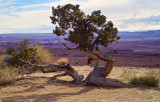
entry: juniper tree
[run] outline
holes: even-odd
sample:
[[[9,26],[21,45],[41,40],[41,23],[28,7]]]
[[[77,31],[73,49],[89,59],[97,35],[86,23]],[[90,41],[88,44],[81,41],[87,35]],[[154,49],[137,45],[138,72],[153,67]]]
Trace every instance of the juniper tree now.
[[[95,60],[95,65],[93,70],[88,76],[85,81],[86,83],[90,83],[98,85],[99,84],[105,85],[105,83],[103,80],[111,71],[113,67],[115,60],[115,55],[116,51],[112,52],[114,53],[109,53],[105,55],[100,52],[99,46],[107,47],[109,44],[113,43],[118,44],[119,42],[117,41],[121,38],[118,35],[118,30],[111,21],[106,21],[106,16],[102,15],[100,10],[94,11],[89,15],[87,15],[82,11],[80,10],[79,5],[65,4],[67,5],[61,6],[59,4],[56,8],[52,7],[52,16],[50,17],[52,22],[55,26],[55,29],[53,30],[53,34],[55,34],[59,37],[60,36],[66,36],[68,37],[63,39],[65,40],[75,44],[77,46],[74,48],[68,47],[65,43],[59,40],[66,48],[70,50],[73,49],[77,49],[79,50],[88,57],[88,64],[91,61]],[[103,68],[99,68],[98,65],[98,61],[104,61],[107,63],[106,64]]]

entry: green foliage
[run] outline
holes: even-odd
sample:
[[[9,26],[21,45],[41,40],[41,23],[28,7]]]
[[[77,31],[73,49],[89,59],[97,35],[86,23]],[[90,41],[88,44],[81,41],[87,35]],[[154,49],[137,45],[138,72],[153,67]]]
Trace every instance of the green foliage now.
[[[15,44],[15,46],[8,46],[6,52],[9,56],[10,55],[13,53],[11,52],[18,51],[25,49],[29,47],[29,40],[27,39],[22,40],[24,41],[20,41]]]
[[[0,58],[0,85],[9,84],[7,83],[12,83],[17,79],[20,74],[23,74],[23,71],[29,71],[33,69],[32,67],[26,65],[25,61],[31,62],[32,64],[47,63],[54,63],[54,58],[50,52],[42,46],[29,47],[29,40],[25,40],[17,43],[15,47],[11,46],[7,48],[7,54],[9,55],[1,55]],[[42,53],[43,51],[43,55]]]
[[[15,49],[15,48],[11,46],[7,47],[7,50],[6,51],[8,55],[11,55],[13,51],[14,53]]]
[[[40,57],[37,56],[37,51],[36,53],[37,49],[35,48],[28,48],[24,49],[18,52],[19,51],[16,51],[12,52],[12,57],[11,55],[12,63],[11,64],[16,67],[22,66],[26,63],[21,61],[21,60],[28,61],[32,63],[39,63],[40,61]]]
[[[67,5],[61,6],[57,6],[57,8],[52,7],[52,16],[50,17],[52,21],[53,24],[57,26],[55,28],[52,32],[58,36],[63,36],[67,35],[69,37],[64,39],[67,41],[69,41],[77,45],[80,49],[89,50],[94,50],[92,49],[96,47],[95,46],[101,45],[105,47],[107,47],[109,43],[113,43],[114,42],[118,43],[118,41],[120,38],[117,33],[118,33],[117,27],[116,29],[111,21],[107,22],[106,19],[107,18],[103,15],[102,15],[100,10],[91,12],[91,15],[85,15],[85,13],[79,9],[79,5],[65,4]]]
[[[55,61],[53,55],[46,49],[42,46],[30,46],[29,44],[29,40],[27,39],[22,40],[24,41],[17,42],[15,46],[10,46],[7,48],[7,52],[10,56],[11,57],[6,57],[4,61],[4,59],[2,60],[9,64],[14,66],[15,67],[21,68],[25,63],[24,60],[25,61],[31,62],[33,64],[44,63],[42,64],[47,63],[54,63]],[[42,53],[43,51],[43,55]],[[24,61],[22,61],[23,59]]]
[[[135,78],[131,79],[130,84],[137,85],[149,86],[154,87],[158,87],[158,83],[159,83],[157,79],[155,77],[151,76],[142,76],[144,77],[140,76],[142,77],[133,77]]]
[[[27,39],[22,40],[24,41],[20,41],[15,44],[15,46],[10,46],[8,47],[6,52],[8,52],[6,53],[12,56],[10,58],[6,58],[8,59],[4,62],[6,62],[14,66],[14,67],[18,67],[18,68],[23,66],[23,65],[26,63],[21,60],[28,61],[35,64],[35,63],[39,63],[41,62],[40,58],[37,54],[37,48],[32,47],[28,47],[30,46],[29,44],[29,40]],[[39,55],[41,55],[40,53]]]

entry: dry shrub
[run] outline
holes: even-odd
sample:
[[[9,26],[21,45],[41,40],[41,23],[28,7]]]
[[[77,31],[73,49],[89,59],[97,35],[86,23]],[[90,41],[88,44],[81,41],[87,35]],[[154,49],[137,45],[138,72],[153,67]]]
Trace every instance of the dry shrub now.
[[[5,66],[9,65],[9,64],[11,60],[11,56],[9,55],[3,54],[5,55],[1,55],[0,58],[0,66]]]
[[[146,86],[157,87],[159,86],[160,78],[160,70],[158,69],[142,69],[144,68],[140,69],[135,68],[131,69],[125,68],[122,70],[122,73],[120,77],[121,77],[122,81],[126,82],[130,84],[141,86]]]
[[[60,58],[57,60],[58,65],[59,64],[68,64],[68,59],[64,57]]]
[[[157,81],[158,80],[159,83],[158,84],[159,88],[160,86],[160,70],[158,69],[149,69],[146,73],[147,77],[148,76],[154,77]]]
[[[132,79],[131,80],[129,83],[134,85],[145,86],[158,87],[158,84],[159,82],[155,77],[151,76],[143,76],[139,77],[135,77]]]
[[[7,64],[5,62],[6,58],[8,58],[8,55],[1,55],[0,58],[0,85],[8,84],[9,83],[13,83],[16,79],[16,77],[17,79],[19,74],[18,73],[18,69],[10,66],[11,67],[7,66]]]
[[[0,64],[1,66],[5,64],[4,59],[5,59],[7,55],[1,55],[0,58]]]
[[[37,50],[36,53],[37,51],[37,56],[39,56],[43,63],[54,64],[55,64],[55,60],[53,56],[47,49],[42,46],[37,45],[33,47],[38,49]]]
[[[146,73],[147,76],[151,76],[154,77],[160,81],[160,70],[158,69],[148,69],[148,71]]]
[[[5,67],[0,66],[0,85],[9,84],[7,83],[12,83],[17,79],[19,74],[18,73],[18,69],[17,68],[9,67],[5,66]]]

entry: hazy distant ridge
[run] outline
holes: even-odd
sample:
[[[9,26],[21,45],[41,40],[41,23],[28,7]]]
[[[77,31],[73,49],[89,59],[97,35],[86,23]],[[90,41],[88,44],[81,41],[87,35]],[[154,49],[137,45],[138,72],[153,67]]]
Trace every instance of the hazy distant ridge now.
[[[129,32],[119,32],[119,36],[121,36],[121,40],[119,41],[132,41],[143,40],[147,41],[145,40],[160,40],[160,30],[154,30],[150,31],[145,31]],[[21,40],[25,39],[36,40],[56,40],[57,38],[57,36],[51,33],[23,33],[25,34],[21,33],[12,33],[8,34],[0,34],[0,39],[5,40]]]

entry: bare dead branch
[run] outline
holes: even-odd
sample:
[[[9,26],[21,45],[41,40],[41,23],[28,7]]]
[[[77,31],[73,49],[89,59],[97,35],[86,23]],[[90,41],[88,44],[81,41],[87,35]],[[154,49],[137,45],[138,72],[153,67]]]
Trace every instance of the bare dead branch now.
[[[74,48],[69,47],[63,42],[59,39],[59,36],[58,38],[59,42],[63,44],[67,49],[68,50],[74,50],[79,48],[79,46],[78,46]]]
[[[50,65],[41,65],[33,64],[29,62],[25,61],[22,59],[21,60],[21,61],[26,63],[30,65],[30,66],[37,67],[37,69],[39,69],[44,73],[49,73],[57,71],[64,71],[66,74],[63,75],[68,75],[72,77],[76,83],[80,83],[84,77],[82,76],[84,75],[78,75],[78,73],[72,66],[68,64],[60,65],[48,64]],[[57,75],[60,76],[62,75]]]
[[[105,61],[112,62],[113,62],[114,58],[113,60],[110,56],[107,56],[103,57],[105,56],[101,54],[98,47],[96,47],[95,50],[97,57]]]

